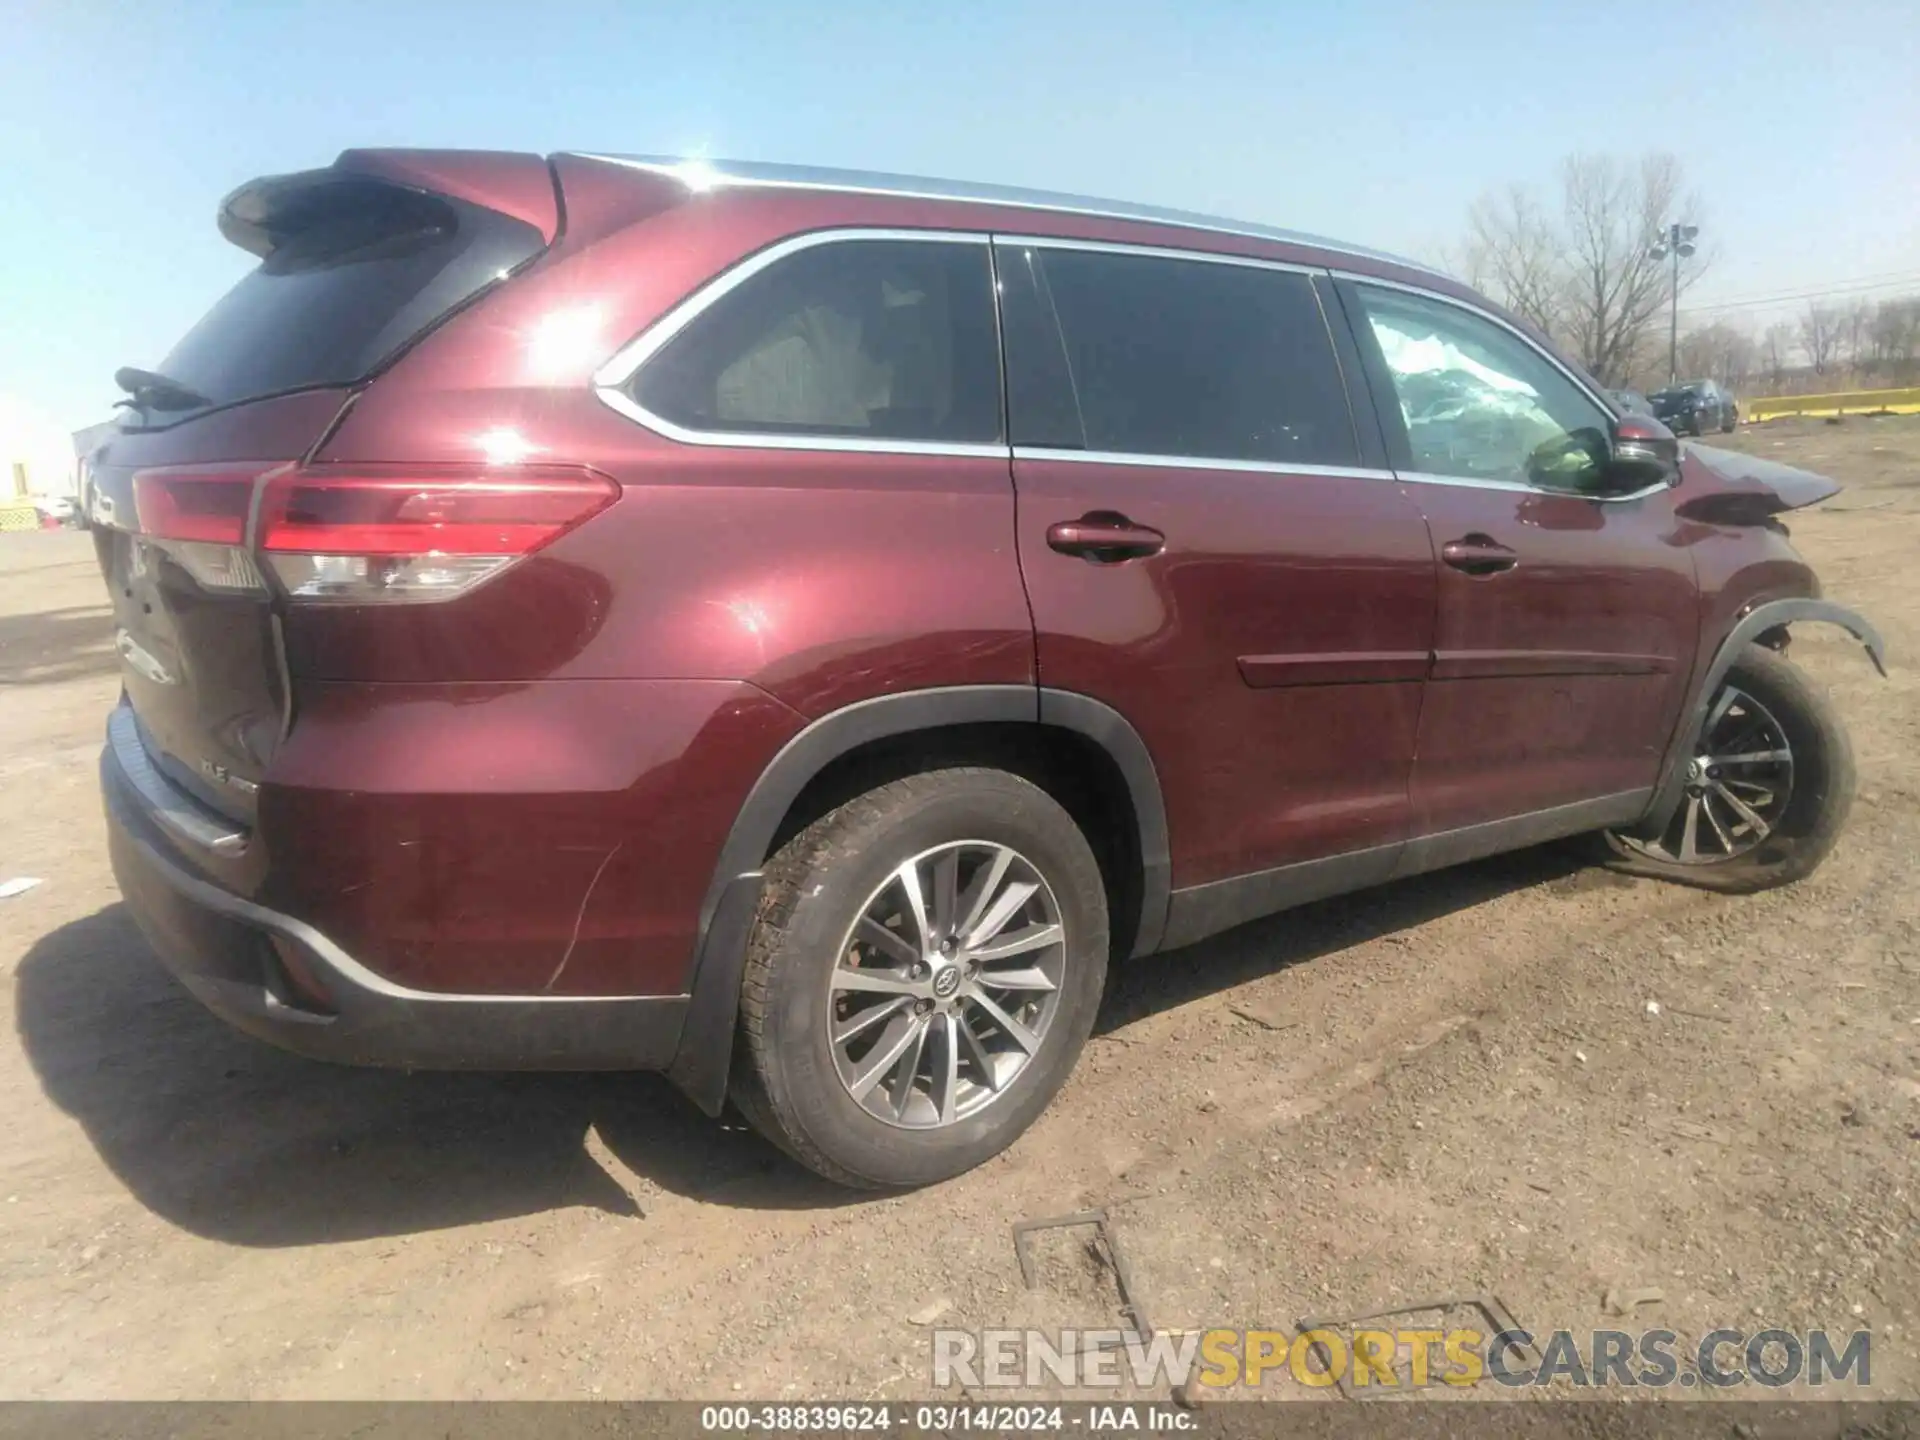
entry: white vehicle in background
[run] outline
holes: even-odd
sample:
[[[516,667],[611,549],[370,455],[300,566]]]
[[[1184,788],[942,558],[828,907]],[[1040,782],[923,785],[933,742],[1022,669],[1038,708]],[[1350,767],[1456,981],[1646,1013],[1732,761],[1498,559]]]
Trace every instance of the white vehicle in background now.
[[[84,522],[81,509],[75,496],[66,494],[42,494],[30,497],[31,503],[42,518],[43,524],[48,521],[63,528],[80,528]]]
[[[60,518],[76,510],[76,456],[71,435],[33,404],[18,396],[0,393],[0,512],[0,529],[22,530],[44,523],[49,514]]]

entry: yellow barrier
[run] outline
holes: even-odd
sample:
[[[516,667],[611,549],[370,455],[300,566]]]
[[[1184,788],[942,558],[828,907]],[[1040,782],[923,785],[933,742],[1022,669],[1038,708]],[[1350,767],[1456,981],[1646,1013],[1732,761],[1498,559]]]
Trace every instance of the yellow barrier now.
[[[1742,403],[1742,419],[1757,422],[1791,415],[1820,416],[1889,412],[1899,414],[1920,413],[1920,386],[1900,389],[1865,390],[1816,395],[1786,396],[1749,400]]]
[[[41,524],[38,512],[31,503],[17,502],[13,503],[0,503],[0,531],[38,530]]]

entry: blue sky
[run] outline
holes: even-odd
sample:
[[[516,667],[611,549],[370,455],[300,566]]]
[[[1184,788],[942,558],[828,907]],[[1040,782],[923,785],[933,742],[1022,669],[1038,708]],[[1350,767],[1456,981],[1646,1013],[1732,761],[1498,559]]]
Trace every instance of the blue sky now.
[[[245,266],[212,225],[217,199],[251,175],[316,166],[355,144],[621,150],[812,162],[1065,189],[1235,215],[1429,256],[1458,237],[1468,202],[1490,186],[1549,180],[1567,152],[1675,150],[1707,202],[1704,222],[1719,257],[1697,303],[1781,294],[1920,272],[1920,35],[1910,0],[1835,0],[1812,11],[1789,3],[1504,3],[1500,0],[1315,0],[926,4],[905,0],[508,5],[438,0],[108,3],[104,0],[0,0],[0,392],[71,429],[107,414],[115,365],[153,363]]]

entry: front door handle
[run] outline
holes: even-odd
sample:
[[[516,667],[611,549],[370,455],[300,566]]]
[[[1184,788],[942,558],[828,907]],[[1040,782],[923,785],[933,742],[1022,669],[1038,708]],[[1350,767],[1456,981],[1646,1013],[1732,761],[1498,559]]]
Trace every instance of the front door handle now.
[[[1471,576],[1487,576],[1514,569],[1518,560],[1516,553],[1483,534],[1474,533],[1446,543],[1441,547],[1441,559],[1450,566]]]
[[[1153,528],[1135,524],[1124,516],[1111,512],[1093,512],[1077,520],[1054,523],[1046,532],[1047,545],[1059,553],[1083,557],[1095,563],[1111,563],[1154,555],[1164,548],[1165,536]]]

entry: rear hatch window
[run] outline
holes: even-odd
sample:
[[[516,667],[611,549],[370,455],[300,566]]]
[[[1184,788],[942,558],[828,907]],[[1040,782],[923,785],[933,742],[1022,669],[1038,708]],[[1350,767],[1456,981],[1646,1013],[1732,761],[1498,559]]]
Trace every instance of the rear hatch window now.
[[[351,384],[364,379],[441,318],[541,251],[545,238],[530,224],[463,201],[350,174],[322,171],[258,181],[236,193],[224,205],[220,222],[227,236],[262,260],[210,309],[150,374],[165,385],[148,395],[147,423],[172,423],[184,414],[306,388]]]

